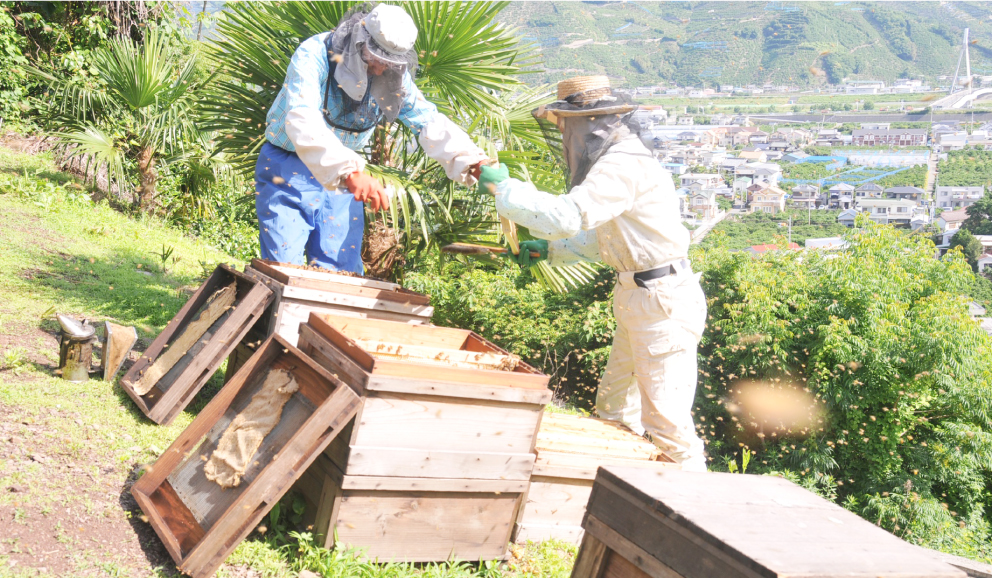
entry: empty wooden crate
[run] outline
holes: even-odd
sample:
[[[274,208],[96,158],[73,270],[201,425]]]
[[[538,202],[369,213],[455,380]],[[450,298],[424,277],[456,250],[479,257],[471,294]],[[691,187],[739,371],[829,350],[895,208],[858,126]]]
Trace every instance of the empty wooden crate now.
[[[558,414],[545,414],[536,440],[536,460],[529,486],[514,532],[514,541],[518,543],[558,539],[577,544],[581,541],[583,531],[581,526],[598,467],[605,465],[617,465],[660,471],[680,468],[677,464],[663,453],[658,447],[618,422],[574,415]]]
[[[347,434],[328,447],[325,456],[347,481],[342,490],[362,488],[373,492],[377,480],[395,478],[417,483],[423,492],[446,492],[453,484],[472,496],[500,491],[500,515],[509,514],[515,517],[503,521],[511,531],[518,507],[515,501],[511,512],[505,497],[522,493],[530,477],[535,458],[533,447],[543,410],[551,395],[544,375],[470,331],[314,314],[300,329],[300,349],[351,386],[363,397],[363,406]],[[464,496],[459,497],[443,520],[452,533],[448,540],[457,537],[459,524],[469,524],[464,518]],[[332,514],[326,522],[319,519],[315,529],[331,546],[334,532],[342,533],[342,519]],[[464,559],[492,558],[488,545]],[[321,503],[321,498],[312,487],[308,492],[311,504]],[[399,550],[389,559],[409,559]]]
[[[181,571],[196,577],[211,576],[240,541],[244,539],[357,412],[361,401],[353,391],[280,337],[273,335],[216,396],[160,458],[133,486],[132,493]],[[248,448],[239,481],[221,485],[213,475],[219,448],[233,447]],[[276,390],[282,397],[274,401],[269,381],[274,372],[296,384]],[[246,432],[250,427],[268,423],[268,431]],[[277,411],[260,417],[257,411],[269,411],[277,400]],[[250,450],[252,439],[261,444]]]
[[[273,298],[272,292],[259,281],[221,264],[198,289],[121,380],[122,388],[135,402],[145,415],[157,424],[168,424],[183,410],[262,315]]]
[[[598,471],[583,527],[586,531],[572,574],[572,578],[598,578],[607,576],[684,578],[737,577],[744,578],[801,576],[860,578],[915,577],[965,578],[965,573],[936,559],[935,555],[913,546],[834,503],[782,478],[769,476],[673,471],[655,471],[607,465]]]
[[[317,528],[333,528],[328,547],[335,543],[360,549],[370,559],[382,561],[427,562],[454,559],[468,561],[498,560],[506,557],[513,521],[520,505],[527,482],[518,480],[442,479],[434,478],[358,476],[346,476],[324,455],[300,479],[297,487],[307,498],[310,516],[307,521]]]

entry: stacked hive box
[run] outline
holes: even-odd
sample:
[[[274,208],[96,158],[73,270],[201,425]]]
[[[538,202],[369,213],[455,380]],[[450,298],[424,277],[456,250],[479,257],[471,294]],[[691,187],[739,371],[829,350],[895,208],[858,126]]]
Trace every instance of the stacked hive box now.
[[[503,559],[535,461],[534,444],[544,408],[551,395],[543,375],[470,331],[312,313],[308,322],[300,327],[300,349],[363,396],[363,406],[349,430],[332,443],[296,486],[310,502],[314,528],[328,548],[336,540],[364,550],[369,557],[381,560],[414,561]]]
[[[545,414],[536,442],[536,461],[523,507],[520,511],[514,534],[514,541],[520,542],[558,539],[578,544],[583,536],[582,522],[598,467],[604,465],[626,466],[660,471],[678,469],[677,465],[656,446],[617,422],[573,415]]]
[[[330,313],[340,316],[379,319],[415,324],[429,324],[433,310],[426,295],[404,289],[398,284],[339,273],[253,258],[251,265],[246,267],[245,274],[261,283],[274,293],[274,298],[264,315],[230,356],[226,375],[228,379],[252,354],[255,347],[271,335],[279,334],[293,345],[297,345],[299,325],[305,322],[311,312]]]

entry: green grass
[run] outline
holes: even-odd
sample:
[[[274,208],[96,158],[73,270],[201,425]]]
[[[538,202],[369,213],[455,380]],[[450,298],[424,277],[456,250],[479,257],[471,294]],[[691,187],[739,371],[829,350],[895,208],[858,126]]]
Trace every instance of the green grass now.
[[[141,514],[93,498],[108,493],[124,495],[143,465],[153,462],[193,419],[220,386],[220,370],[193,402],[170,426],[157,426],[145,418],[118,385],[97,380],[74,385],[52,375],[58,360],[54,312],[136,326],[145,345],[160,331],[218,262],[227,262],[239,268],[244,264],[196,239],[185,236],[157,218],[132,218],[91,200],[86,189],[54,167],[49,157],[18,154],[0,147],[0,210],[5,218],[0,231],[0,369],[0,416],[26,456],[42,453],[49,458],[41,463],[0,458],[0,507],[12,507],[15,526],[35,524],[71,508],[94,516],[128,520]],[[374,564],[363,560],[359,552],[330,552],[289,534],[290,524],[279,518],[279,533],[254,534],[232,553],[228,565],[248,566],[264,576],[295,577],[302,568],[321,572],[325,576],[410,577],[565,577],[570,574],[576,548],[555,542],[514,546],[509,561],[478,564],[450,563],[432,565]],[[109,559],[86,539],[57,527],[45,549],[71,548],[76,575],[173,575],[171,568],[151,567],[146,559]],[[0,576],[47,575],[25,566],[9,567],[8,560],[22,548],[16,541],[0,544]],[[80,469],[77,474],[52,474],[50,466],[57,461]],[[120,540],[137,540],[128,525]],[[26,488],[21,493],[4,490],[12,486]]]

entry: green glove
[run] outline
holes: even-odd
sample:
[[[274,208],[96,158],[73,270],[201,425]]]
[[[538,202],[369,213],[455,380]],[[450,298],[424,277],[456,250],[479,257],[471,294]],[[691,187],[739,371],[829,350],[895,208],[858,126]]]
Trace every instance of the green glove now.
[[[529,268],[539,262],[548,258],[548,241],[544,240],[528,240],[519,243],[520,251],[519,255],[514,255],[509,249],[506,253],[507,257],[514,261],[523,268]],[[532,256],[530,252],[536,252],[540,254],[536,257]]]
[[[478,190],[483,193],[495,194],[496,190],[495,188],[497,184],[509,178],[509,174],[507,165],[501,163],[498,167],[482,166],[478,184]]]

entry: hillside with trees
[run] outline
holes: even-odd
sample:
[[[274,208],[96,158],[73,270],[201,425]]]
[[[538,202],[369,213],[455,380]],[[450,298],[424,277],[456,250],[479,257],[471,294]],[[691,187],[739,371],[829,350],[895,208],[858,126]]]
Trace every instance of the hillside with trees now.
[[[992,68],[992,44],[985,46],[982,40],[992,32],[988,6],[982,3],[852,2],[513,2],[501,15],[502,22],[519,28],[526,39],[540,45],[546,71],[537,77],[548,82],[575,73],[606,73],[625,86],[665,84],[715,87],[720,84],[741,85],[771,83],[811,86],[851,79],[880,79],[890,82],[900,77],[923,77],[934,83],[938,75],[953,74],[964,27],[971,27],[971,38],[980,40],[972,46],[972,69]]]

